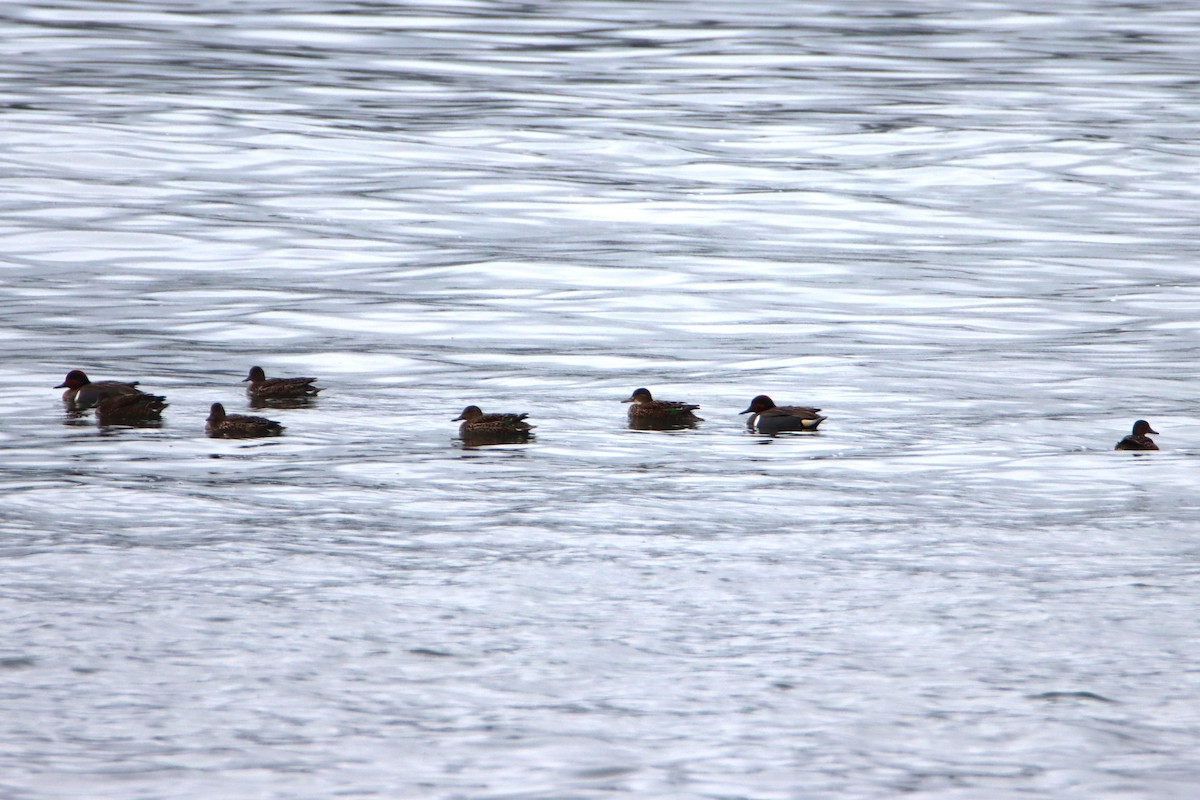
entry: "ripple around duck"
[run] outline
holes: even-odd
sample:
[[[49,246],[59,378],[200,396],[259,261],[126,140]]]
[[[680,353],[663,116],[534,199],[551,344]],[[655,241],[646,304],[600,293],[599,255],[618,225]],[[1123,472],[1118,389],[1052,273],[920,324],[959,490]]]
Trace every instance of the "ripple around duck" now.
[[[6,788],[102,798],[175,791],[194,796],[466,795],[821,796],[1176,795],[1197,781],[1192,659],[1178,644],[1193,639],[1196,423],[1188,364],[1195,350],[1194,10],[1183,2],[1131,7],[1050,3],[1031,14],[983,4],[931,6],[914,15],[885,5],[654,3],[412,5],[280,6],[212,1],[199,8],[39,0],[0,10],[6,112],[0,204],[0,383],[7,391],[0,433],[0,596],[9,601],[0,682],[11,712],[0,726]],[[255,410],[288,427],[272,441],[214,441],[203,434],[210,403],[248,410],[242,377],[256,363],[273,375],[318,374],[326,391],[305,407]],[[171,403],[159,428],[98,427],[93,414],[66,416],[53,386],[74,367],[98,379],[136,379]],[[537,435],[528,445],[464,448],[452,418],[468,404],[531,413]],[[829,414],[818,435],[756,436],[737,413],[759,392]],[[631,431],[622,401],[637,387],[702,406],[695,430]],[[1138,417],[1154,423],[1161,453],[1111,451]]]

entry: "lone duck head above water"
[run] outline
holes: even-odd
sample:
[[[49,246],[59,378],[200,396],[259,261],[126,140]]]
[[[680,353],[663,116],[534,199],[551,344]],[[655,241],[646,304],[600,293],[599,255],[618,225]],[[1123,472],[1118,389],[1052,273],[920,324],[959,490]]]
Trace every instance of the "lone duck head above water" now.
[[[1146,420],[1137,420],[1133,425],[1131,434],[1125,437],[1118,442],[1115,449],[1120,450],[1142,451],[1159,450],[1157,444],[1149,438],[1147,434],[1159,435]]]

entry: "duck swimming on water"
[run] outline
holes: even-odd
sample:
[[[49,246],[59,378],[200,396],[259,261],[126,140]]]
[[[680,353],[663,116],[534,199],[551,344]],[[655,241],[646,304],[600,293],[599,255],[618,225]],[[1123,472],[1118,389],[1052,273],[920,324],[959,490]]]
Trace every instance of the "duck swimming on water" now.
[[[212,403],[210,414],[206,421],[206,433],[212,438],[256,438],[283,434],[285,427],[278,422],[263,417],[235,414],[227,414],[221,403]]]
[[[1159,451],[1158,445],[1145,434],[1158,434],[1146,420],[1137,420],[1132,427],[1132,432],[1117,443],[1115,450],[1138,451]]]
[[[748,408],[739,414],[751,414],[747,422],[747,427],[769,434],[787,431],[815,431],[827,417],[819,414],[820,409],[800,406],[777,406],[769,396],[759,395],[752,399]]]
[[[678,401],[655,400],[647,388],[637,388],[629,398],[620,402],[630,404],[628,414],[631,421],[661,422],[667,424],[686,426],[703,420],[692,413],[701,406]]]
[[[61,397],[73,412],[95,407],[101,422],[106,424],[110,422],[155,420],[161,418],[161,411],[167,407],[165,397],[144,392],[137,388],[138,382],[102,381],[91,381],[84,371],[76,369],[68,372],[63,382],[52,388],[67,388]]]
[[[258,366],[254,366],[249,371],[248,375],[242,382],[248,382],[247,393],[252,400],[293,399],[315,397],[322,389],[313,385],[317,378],[309,377],[266,378],[264,370]]]

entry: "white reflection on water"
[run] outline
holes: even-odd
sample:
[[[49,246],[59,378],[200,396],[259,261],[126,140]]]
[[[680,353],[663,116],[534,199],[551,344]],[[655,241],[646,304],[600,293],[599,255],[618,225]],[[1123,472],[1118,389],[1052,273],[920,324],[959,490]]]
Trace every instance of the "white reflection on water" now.
[[[4,104],[0,290],[6,413],[0,429],[0,551],[5,557],[3,792],[101,797],[367,794],[454,797],[888,797],[1191,796],[1199,772],[1190,640],[1194,639],[1197,418],[1188,364],[1196,347],[1195,12],[1189,6],[1052,3],[1030,13],[1004,6],[786,3],[350,4],[107,4],[87,2],[0,7]],[[212,441],[203,434],[209,404],[244,405],[241,380],[250,365],[319,376],[327,391],[307,409],[270,409],[288,433],[272,442]],[[106,428],[65,417],[52,387],[70,367],[100,378],[138,379],[171,401],[161,429]],[[538,437],[526,446],[463,449],[451,420],[466,404],[531,413]],[[761,392],[829,414],[819,435],[764,437],[745,432],[737,412]],[[686,432],[629,431],[622,401],[637,386],[700,405],[705,422]],[[1164,451],[1149,457],[1110,451],[1138,416],[1152,420]]]

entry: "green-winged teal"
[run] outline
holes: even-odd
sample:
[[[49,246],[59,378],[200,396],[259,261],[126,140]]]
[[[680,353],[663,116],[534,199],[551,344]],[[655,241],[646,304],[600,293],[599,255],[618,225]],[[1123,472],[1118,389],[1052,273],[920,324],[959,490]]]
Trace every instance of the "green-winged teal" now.
[[[460,415],[451,421],[462,421],[459,431],[461,437],[465,439],[469,437],[484,438],[498,437],[518,439],[528,437],[531,430],[535,427],[524,421],[527,417],[528,413],[495,413],[485,414],[478,406],[470,405],[465,408]]]
[[[92,382],[83,370],[70,370],[62,383],[52,388],[67,388],[61,397],[74,411],[100,405],[106,401],[110,401],[101,411],[115,416],[124,415],[128,418],[149,419],[157,418],[167,405],[164,397],[146,393],[137,388],[138,382],[100,381]]]
[[[630,404],[628,414],[631,422],[643,421],[674,426],[687,426],[703,420],[692,413],[701,406],[678,401],[654,400],[649,390],[645,388],[637,388],[629,398],[620,402]]]
[[[747,422],[747,426],[760,432],[770,434],[787,431],[815,431],[826,418],[818,413],[821,409],[798,406],[777,406],[771,398],[765,395],[759,395],[752,399],[749,407],[739,414],[751,414]]]
[[[254,366],[249,371],[248,375],[242,382],[248,382],[247,393],[251,399],[258,400],[285,399],[294,399],[315,397],[322,388],[311,385],[318,379],[311,377],[266,378],[264,370],[258,366]]]
[[[1146,434],[1154,434],[1159,435],[1157,431],[1153,430],[1148,422],[1144,420],[1137,420],[1133,425],[1131,434],[1126,436],[1117,443],[1115,450],[1142,451],[1155,451],[1160,449]]]
[[[252,438],[279,435],[285,428],[278,422],[261,417],[235,414],[227,414],[221,403],[212,403],[210,414],[206,421],[206,433],[212,438]]]

